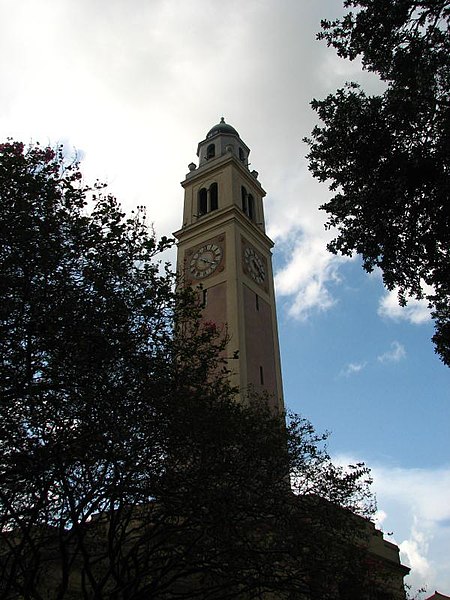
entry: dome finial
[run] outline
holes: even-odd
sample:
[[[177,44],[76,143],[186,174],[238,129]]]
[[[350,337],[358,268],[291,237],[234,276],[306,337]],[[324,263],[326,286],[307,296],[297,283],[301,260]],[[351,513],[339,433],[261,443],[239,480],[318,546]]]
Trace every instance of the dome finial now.
[[[206,138],[208,139],[218,134],[231,135],[239,136],[238,132],[230,125],[226,123],[224,117],[222,116],[219,124],[215,125],[207,134]]]

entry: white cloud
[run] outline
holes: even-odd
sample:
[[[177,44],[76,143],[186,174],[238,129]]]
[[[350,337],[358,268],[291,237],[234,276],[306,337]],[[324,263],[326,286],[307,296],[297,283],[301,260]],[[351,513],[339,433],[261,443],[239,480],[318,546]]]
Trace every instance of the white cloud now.
[[[361,371],[367,366],[367,362],[363,362],[361,363],[349,363],[340,373],[341,376],[349,377],[350,376]]]
[[[179,184],[195,154],[196,145],[222,114],[236,128],[252,150],[251,158],[267,190],[266,213],[269,235],[276,240],[278,252],[287,238],[302,236],[294,246],[292,258],[277,278],[278,292],[289,297],[291,316],[303,320],[315,311],[326,311],[336,302],[329,285],[337,280],[340,258],[330,255],[325,247],[332,234],[324,231],[325,214],[318,210],[330,192],[312,179],[302,158],[307,149],[300,139],[310,133],[316,117],[309,107],[312,96],[324,96],[329,90],[329,61],[335,51],[313,40],[325,8],[316,3],[280,4],[272,0],[266,2],[230,0],[225,9],[219,0],[186,0],[182,3],[135,0],[132,12],[125,0],[113,0],[102,7],[86,0],[73,4],[41,0],[38,8],[33,0],[0,4],[0,50],[11,59],[0,64],[0,78],[5,84],[0,92],[0,136],[58,142],[62,138],[85,152],[82,169],[88,182],[98,178],[109,181],[111,193],[116,194],[127,210],[138,204],[145,204],[159,234],[168,234],[181,226],[182,191]],[[327,9],[331,18],[342,12],[341,2],[329,1]],[[300,63],[293,66],[292,57],[303,57]]]
[[[377,495],[379,509],[384,513],[383,528],[394,532],[393,540],[400,548],[402,562],[413,569],[406,581],[415,589],[425,586],[429,590],[439,589],[446,593],[450,590],[450,468],[446,466],[434,469],[406,469],[377,466],[372,469],[374,483],[373,487]]]
[[[410,538],[405,540],[399,544],[401,555],[405,557],[405,561],[411,568],[413,572],[414,578],[419,578],[425,581],[432,579],[434,575],[434,572],[427,557],[429,550],[428,536],[422,531],[419,523],[417,523],[417,517],[414,517],[414,521],[410,533]]]
[[[382,363],[387,363],[398,362],[404,358],[405,358],[406,354],[405,348],[399,342],[395,341],[391,343],[391,349],[382,354],[377,357],[377,360]],[[370,361],[356,362],[350,362],[340,371],[339,376],[344,377],[349,377],[360,372],[373,362],[371,359]]]
[[[300,140],[311,131],[315,117],[308,104],[313,95],[324,96],[329,89],[330,82],[317,76],[334,51],[313,39],[325,8],[315,3],[286,3],[230,0],[225,7],[219,0],[185,0],[182,4],[160,0],[134,0],[132,12],[126,0],[113,0],[103,3],[81,0],[77,3],[27,0],[0,2],[0,52],[9,59],[0,63],[0,136],[56,142],[62,138],[86,151],[83,171],[88,179],[108,179],[119,198],[129,206],[145,203],[160,232],[167,233],[181,226],[180,206],[183,192],[178,185],[195,155],[196,144],[222,115],[238,129],[249,148],[270,194],[288,192],[282,203],[292,209],[296,203],[301,209],[289,211],[289,221],[298,226],[300,211],[304,217],[318,196],[307,194],[311,177],[306,173],[296,177],[304,150]],[[330,15],[342,12],[341,2],[333,0],[326,9]],[[267,220],[276,226],[281,202],[273,212]],[[315,208],[309,212],[317,222]]]
[[[403,345],[396,341],[391,342],[391,349],[382,354],[377,357],[377,360],[382,363],[394,362],[398,362],[406,357],[406,351]]]
[[[378,529],[382,529],[383,528],[383,524],[387,517],[387,515],[385,511],[378,509],[375,514],[373,518],[375,524]]]
[[[414,324],[420,324],[428,322],[431,319],[430,314],[426,300],[409,299],[407,305],[404,307],[400,306],[398,302],[398,290],[393,290],[386,293],[380,300],[378,310],[378,314],[383,317],[395,320],[406,320]]]
[[[411,568],[411,574],[404,580],[414,591],[424,587],[431,592],[436,589],[448,594],[450,589],[450,464],[434,468],[399,468],[380,464],[376,466],[369,465],[373,479],[372,491],[376,494],[378,508],[374,519],[376,526],[384,531],[385,538],[399,546],[401,563]],[[361,458],[347,455],[340,455],[333,458],[335,463],[342,466],[359,462]]]
[[[270,225],[268,234],[275,241],[278,254],[285,260],[285,265],[276,273],[275,284],[278,295],[288,297],[289,307],[289,315],[301,321],[307,320],[312,314],[330,309],[336,302],[332,292],[331,285],[340,281],[339,274],[339,266],[349,259],[329,253],[325,245],[332,239],[333,232],[325,229],[326,214],[318,209],[328,196],[327,188],[310,179],[305,164],[300,169],[296,168],[296,176],[292,177],[283,169],[278,171],[272,181],[271,186],[276,192],[276,197],[269,197],[266,203],[268,221]],[[299,198],[299,190],[303,191]]]
[[[277,273],[275,281],[277,292],[282,296],[293,296],[293,300],[289,311],[290,315],[300,320],[306,320],[312,311],[323,311],[329,309],[335,302],[327,286],[331,282],[339,281],[338,271],[339,259],[328,253],[322,240],[317,237],[303,235],[290,251],[288,264]]]

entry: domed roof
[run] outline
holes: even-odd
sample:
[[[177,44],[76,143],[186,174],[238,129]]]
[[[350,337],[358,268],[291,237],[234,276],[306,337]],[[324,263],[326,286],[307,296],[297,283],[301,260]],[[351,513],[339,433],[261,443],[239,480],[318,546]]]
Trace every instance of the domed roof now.
[[[224,117],[222,117],[220,123],[211,128],[207,134],[206,138],[209,138],[219,133],[239,136],[238,132],[230,125],[225,122]]]

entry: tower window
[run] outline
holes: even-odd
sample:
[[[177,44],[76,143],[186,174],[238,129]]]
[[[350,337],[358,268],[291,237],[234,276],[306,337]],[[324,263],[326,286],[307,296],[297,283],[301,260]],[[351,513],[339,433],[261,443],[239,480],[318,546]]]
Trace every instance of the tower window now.
[[[251,220],[254,220],[255,218],[255,208],[254,197],[250,194],[249,193],[248,200],[248,215]]]
[[[245,214],[248,214],[248,194],[246,189],[243,185],[241,188],[241,195],[242,209]]]
[[[198,213],[199,215],[203,215],[207,213],[207,192],[206,188],[203,188],[199,190],[198,195]]]
[[[239,158],[243,163],[245,160],[245,155],[243,150],[240,146],[239,149]]]
[[[255,220],[255,203],[253,195],[249,194],[244,186],[241,186],[241,194],[242,210],[251,220]]]
[[[215,144],[212,144],[208,145],[206,153],[206,158],[209,159],[214,158],[215,156]]]
[[[259,298],[258,294],[255,294],[255,302],[256,310],[259,311]]]
[[[209,189],[210,201],[210,209],[211,211],[219,209],[218,208],[218,185],[215,181],[214,183],[212,183]]]
[[[203,289],[202,292],[202,302],[201,307],[204,308],[207,306],[208,295],[208,291],[207,289]]]
[[[264,385],[264,376],[263,367],[261,366],[259,367],[260,375],[260,384],[263,385]]]
[[[214,210],[218,210],[218,186],[217,182],[213,182],[208,189],[204,188],[201,188],[198,193],[198,199],[197,216],[202,216]]]

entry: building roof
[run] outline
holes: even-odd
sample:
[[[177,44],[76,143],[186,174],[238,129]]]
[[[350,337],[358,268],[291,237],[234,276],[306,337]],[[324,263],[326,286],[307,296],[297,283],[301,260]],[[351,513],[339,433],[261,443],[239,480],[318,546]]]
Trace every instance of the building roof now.
[[[436,591],[433,594],[425,599],[426,600],[450,600],[450,596],[444,595]]]

